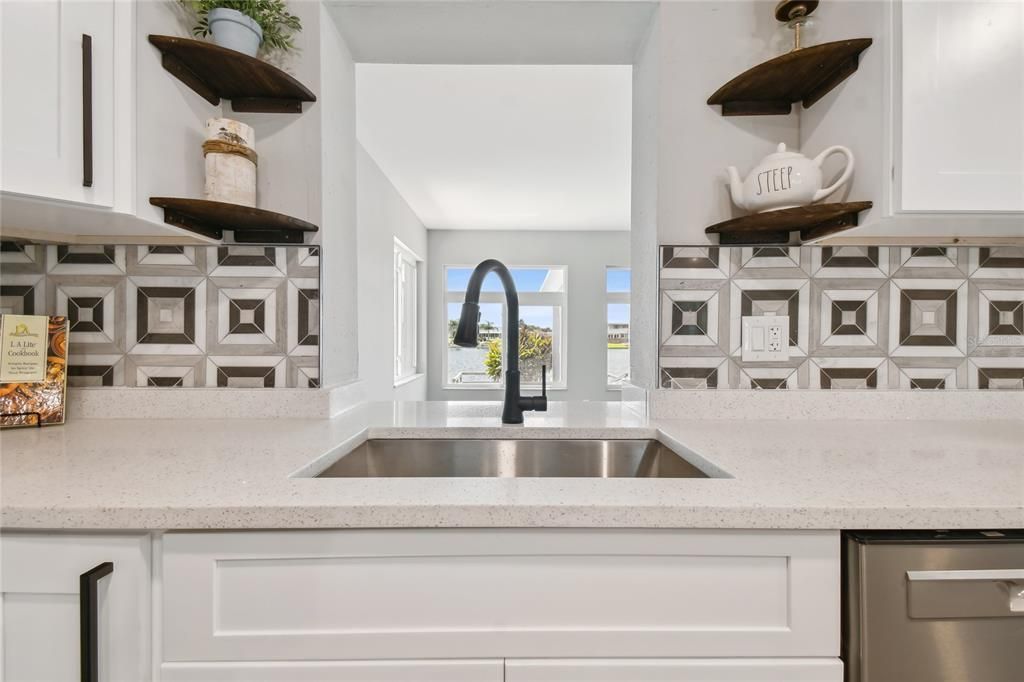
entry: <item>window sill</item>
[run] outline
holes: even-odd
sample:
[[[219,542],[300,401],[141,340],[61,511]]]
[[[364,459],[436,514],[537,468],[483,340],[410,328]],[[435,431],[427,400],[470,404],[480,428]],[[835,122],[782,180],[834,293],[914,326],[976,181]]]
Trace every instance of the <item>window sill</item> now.
[[[503,391],[505,386],[501,384],[485,385],[461,384],[446,384],[441,387],[445,390],[462,390],[475,391],[484,390]],[[567,385],[555,385],[547,384],[547,391],[568,391]],[[535,385],[523,385],[520,387],[522,392],[529,391],[541,391],[541,384]]]
[[[393,388],[397,388],[408,384],[423,378],[426,376],[424,372],[411,375],[395,380],[393,384]]]

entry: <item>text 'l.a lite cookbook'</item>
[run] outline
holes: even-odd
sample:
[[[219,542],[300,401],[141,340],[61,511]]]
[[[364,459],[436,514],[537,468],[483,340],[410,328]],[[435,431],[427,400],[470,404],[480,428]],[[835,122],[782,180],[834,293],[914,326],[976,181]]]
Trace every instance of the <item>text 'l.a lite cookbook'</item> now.
[[[0,319],[0,428],[64,424],[67,372],[68,342],[69,327],[67,318],[62,316],[2,315]]]

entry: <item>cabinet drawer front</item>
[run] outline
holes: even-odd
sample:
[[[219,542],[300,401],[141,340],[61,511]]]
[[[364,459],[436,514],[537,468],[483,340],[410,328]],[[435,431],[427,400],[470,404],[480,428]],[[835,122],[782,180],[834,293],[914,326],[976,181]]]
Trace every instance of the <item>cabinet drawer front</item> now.
[[[646,659],[618,660],[614,659],[566,660],[549,659],[541,660],[507,660],[506,665],[505,682],[843,682],[843,667],[841,661],[837,659]]]
[[[455,661],[333,661],[282,663],[261,662],[253,663],[236,662],[222,663],[167,663],[161,667],[161,682],[504,682],[504,662],[499,659],[489,660]]]
[[[167,534],[164,541],[164,661],[188,661],[586,656],[838,656],[839,548],[837,532],[566,530],[459,530],[309,531]]]

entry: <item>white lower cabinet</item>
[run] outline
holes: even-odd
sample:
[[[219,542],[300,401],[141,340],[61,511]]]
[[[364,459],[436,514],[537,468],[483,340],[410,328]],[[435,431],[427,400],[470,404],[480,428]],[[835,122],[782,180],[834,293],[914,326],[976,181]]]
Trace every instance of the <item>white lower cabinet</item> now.
[[[167,533],[162,542],[162,679],[166,682],[203,682],[207,680],[375,681],[380,680],[595,680],[707,682],[837,682],[841,677],[839,658],[839,536],[837,532],[658,530],[448,529]]]
[[[80,597],[81,576],[108,562],[112,565],[109,573],[95,581],[95,647],[92,652],[97,662],[99,682],[137,682],[151,679],[150,654],[151,613],[150,580],[150,541],[147,535],[104,535],[41,533],[5,533],[0,537],[2,620],[2,660],[0,678],[6,682],[76,682],[87,679],[81,672],[82,603]]]
[[[843,667],[838,659],[585,659],[570,660],[544,659],[507,660],[504,682],[843,682]]]
[[[164,663],[161,672],[161,682],[504,682],[504,661],[493,660],[431,661],[345,661],[260,663]]]

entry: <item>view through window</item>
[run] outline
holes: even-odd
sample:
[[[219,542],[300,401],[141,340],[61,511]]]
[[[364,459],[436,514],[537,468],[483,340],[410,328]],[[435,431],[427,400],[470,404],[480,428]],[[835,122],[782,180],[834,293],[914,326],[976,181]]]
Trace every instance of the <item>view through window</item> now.
[[[541,366],[547,366],[547,383],[556,386],[565,386],[565,365],[564,350],[566,346],[564,318],[566,292],[564,267],[514,267],[510,269],[519,294],[520,306],[519,324],[520,340],[519,344],[521,385],[535,386],[541,384]],[[461,349],[452,342],[461,311],[461,307],[472,268],[450,266],[445,268],[447,329],[446,384],[450,387],[478,388],[502,386],[504,370],[502,356],[507,322],[505,296],[498,277],[491,272],[485,280],[481,291],[478,347]]]
[[[606,274],[607,318],[607,382],[609,387],[618,388],[629,381],[630,329],[630,269],[609,267]]]

